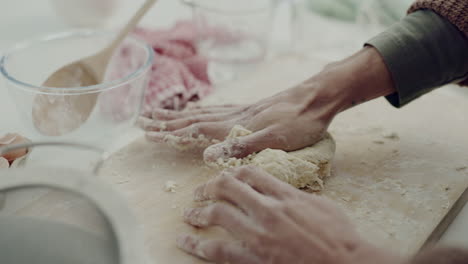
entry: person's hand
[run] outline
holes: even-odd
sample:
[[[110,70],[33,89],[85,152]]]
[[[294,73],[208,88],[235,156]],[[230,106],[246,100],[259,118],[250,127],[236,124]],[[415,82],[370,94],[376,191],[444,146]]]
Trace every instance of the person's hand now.
[[[164,141],[166,135],[169,134],[183,138],[196,137],[201,134],[205,138],[223,141],[235,125],[240,125],[255,133],[241,138],[231,140],[209,147],[205,152],[205,158],[210,161],[214,161],[220,157],[225,158],[235,157],[240,158],[267,148],[290,150],[296,150],[312,144],[319,140],[326,130],[334,115],[328,108],[326,102],[317,101],[312,109],[305,109],[304,96],[313,97],[314,91],[303,87],[298,87],[247,106],[221,106],[202,107],[181,112],[162,110],[158,110],[153,113],[154,120],[146,119],[144,127],[148,132],[147,137],[154,141]]]
[[[300,85],[271,97],[248,106],[216,106],[202,107],[179,112],[164,110],[153,111],[152,118],[141,117],[140,123],[147,132],[147,137],[152,141],[162,142],[167,139],[167,134],[183,138],[197,138],[200,134],[206,139],[223,141],[235,125],[241,125],[255,133],[241,138],[233,139],[214,145],[206,149],[204,155],[206,161],[214,161],[220,158],[226,159],[231,157],[242,158],[250,154],[267,148],[280,149],[287,151],[297,150],[313,144],[321,138],[336,114],[348,108],[371,99],[391,93],[393,89],[391,78],[379,54],[372,48],[366,48],[355,55],[339,63],[329,65],[320,73]]]
[[[28,151],[28,149],[16,149],[14,150],[6,153],[0,154],[0,168],[9,168],[10,166],[15,160],[27,155]],[[1,136],[0,137],[0,148],[9,146],[10,145],[26,143],[30,142],[28,139],[18,134],[14,133],[8,133],[8,134]]]
[[[402,263],[400,259],[374,247],[360,239],[353,226],[344,214],[335,207],[333,203],[317,195],[306,193],[293,188],[261,170],[254,167],[244,167],[225,171],[219,176],[196,189],[195,194],[195,201],[217,201],[204,207],[187,209],[184,214],[184,220],[189,224],[195,227],[204,228],[218,226],[230,232],[238,240],[234,241],[216,240],[203,240],[193,235],[182,235],[177,242],[178,246],[183,250],[196,256],[215,263],[270,264],[304,263],[311,264],[349,264]]]

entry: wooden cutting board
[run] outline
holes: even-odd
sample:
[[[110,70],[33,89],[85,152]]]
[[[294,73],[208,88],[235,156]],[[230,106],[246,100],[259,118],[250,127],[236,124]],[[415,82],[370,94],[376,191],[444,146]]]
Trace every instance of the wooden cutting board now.
[[[340,115],[329,129],[338,143],[333,176],[326,181],[326,188],[323,194],[332,199],[350,216],[363,237],[380,246],[394,249],[404,254],[415,254],[468,185],[468,114],[468,100],[454,95],[446,91],[437,91],[398,111],[382,99],[362,105]],[[175,241],[177,234],[185,232],[199,232],[182,223],[181,216],[183,209],[191,204],[193,189],[217,174],[204,166],[200,155],[179,153],[165,146],[148,142],[142,137],[111,157],[101,172],[102,177],[113,183],[127,196],[145,229],[148,250],[157,263],[195,263],[199,261],[175,249]],[[255,76],[233,85],[222,87],[213,97],[206,99],[205,104],[225,102],[247,103],[277,92],[302,80],[318,69],[316,61],[293,58],[282,58],[280,63],[267,65]],[[177,182],[179,186],[174,194],[163,191],[165,183],[170,180]]]
[[[402,109],[395,109],[382,99],[359,106],[338,116],[329,129],[338,143],[333,176],[326,180],[324,195],[334,200],[350,217],[363,237],[377,245],[396,250],[403,254],[415,254],[468,185],[468,107],[468,99],[460,98],[445,90],[441,90],[426,96]],[[215,229],[205,232],[194,230],[183,223],[181,216],[183,209],[192,204],[192,193],[195,188],[217,174],[203,165],[200,153],[180,153],[163,145],[148,142],[141,137],[109,158],[100,172],[100,176],[121,191],[128,200],[139,220],[146,236],[147,248],[155,263],[200,263],[201,261],[185,254],[174,247],[177,234],[188,232],[197,232],[204,236],[212,237],[225,234]],[[241,103],[253,102],[265,96],[273,94],[303,80],[319,70],[324,61],[288,57],[264,66],[256,75],[231,85],[220,87],[216,94],[204,101],[205,104],[226,102]],[[175,181],[178,185],[175,193],[166,192],[163,187],[167,181]],[[59,209],[48,209],[48,215],[60,215]],[[394,133],[393,138],[386,137]]]

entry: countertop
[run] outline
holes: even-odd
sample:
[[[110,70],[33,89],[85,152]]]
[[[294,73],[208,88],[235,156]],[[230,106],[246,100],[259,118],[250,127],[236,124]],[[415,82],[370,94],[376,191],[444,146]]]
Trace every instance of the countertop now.
[[[33,1],[21,0],[2,1],[2,16],[0,16],[0,53],[6,50],[16,42],[43,35],[48,33],[64,31],[70,29],[55,13],[48,0],[37,0]],[[375,29],[365,28],[358,25],[346,24],[315,17],[309,20],[307,32],[304,43],[310,43],[313,51],[304,55],[321,58],[318,63],[341,58],[358,49],[363,42],[375,33]],[[150,12],[142,23],[147,26],[159,27],[170,26],[175,20],[190,17],[190,10],[185,9],[175,0],[160,0],[155,9]],[[9,132],[21,132],[22,128],[17,121],[14,105],[10,101],[7,93],[2,82],[0,82],[0,133]],[[442,243],[459,245],[468,247],[468,206],[466,206],[450,227],[442,239]],[[104,27],[113,28],[123,23],[132,13],[141,1],[127,0],[120,0],[116,13]],[[443,92],[455,93],[468,98],[468,89],[464,90],[456,87],[445,87]],[[280,43],[283,37],[281,33],[275,35],[275,43]],[[134,131],[127,137],[127,141],[133,139],[139,132]],[[321,30],[328,26],[324,35]],[[279,56],[290,56],[285,53]],[[124,145],[125,141],[118,143]]]

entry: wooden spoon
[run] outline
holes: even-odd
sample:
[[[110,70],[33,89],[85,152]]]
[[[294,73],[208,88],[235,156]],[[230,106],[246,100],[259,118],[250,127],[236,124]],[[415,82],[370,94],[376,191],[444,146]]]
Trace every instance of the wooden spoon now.
[[[60,136],[73,131],[81,126],[89,117],[95,106],[99,92],[87,93],[80,94],[80,92],[64,91],[62,96],[56,94],[52,95],[42,94],[36,96],[34,100],[32,113],[34,126],[43,134],[50,136]],[[116,49],[126,37],[130,31],[134,29],[141,19],[154,4],[158,0],[146,0],[146,1],[109,46],[100,52],[94,55],[72,63],[61,68],[55,72],[44,82],[43,86],[47,87],[66,88],[83,87],[95,85],[102,83],[105,75],[108,64],[113,54]]]

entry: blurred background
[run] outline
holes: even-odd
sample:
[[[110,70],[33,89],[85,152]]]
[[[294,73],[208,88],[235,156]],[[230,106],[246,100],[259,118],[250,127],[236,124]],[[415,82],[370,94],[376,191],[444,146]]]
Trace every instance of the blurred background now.
[[[37,0],[33,1],[23,0],[1,0],[3,13],[0,19],[0,31],[2,35],[0,42],[0,50],[5,48],[17,41],[46,33],[66,30],[72,27],[92,27],[115,28],[126,22],[129,17],[143,1],[139,0]],[[276,31],[281,31],[286,35],[285,27],[289,25],[289,19],[296,20],[299,24],[304,18],[304,13],[321,15],[330,19],[339,21],[345,24],[353,24],[357,23],[364,26],[377,27],[388,25],[402,17],[412,0],[270,0],[271,4],[279,7],[274,11],[278,13],[276,19]],[[183,3],[188,1],[170,0],[160,0],[144,21],[143,25],[158,28],[169,27],[179,20],[191,18],[192,10]],[[326,37],[327,34],[332,34],[333,29],[323,28],[319,31],[317,24],[306,24],[296,26],[306,31],[316,29],[313,32],[321,32],[320,38]]]
[[[286,55],[302,59],[313,59],[320,65],[333,60],[338,60],[360,48],[364,42],[387,26],[403,17],[411,0],[241,0],[237,1],[223,0],[159,0],[154,7],[145,17],[135,34],[151,45],[157,56],[155,60],[143,110],[150,110],[155,107],[171,109],[182,109],[188,103],[202,98],[224,83],[242,78],[246,74],[253,74],[259,65],[270,63],[271,59]],[[84,28],[115,31],[125,24],[144,0],[1,0],[3,13],[0,17],[0,54],[8,50],[19,42],[28,41],[50,34]],[[11,112],[6,116],[2,116],[1,134],[5,128],[22,130],[15,112],[8,110],[18,108],[14,105],[22,103],[9,101],[6,89],[0,89],[0,111]],[[31,63],[45,63],[43,56],[31,56]],[[158,97],[162,90],[171,92],[164,98]],[[171,78],[166,78],[168,71]]]
[[[225,0],[159,0],[144,18],[135,34],[152,46],[157,56],[155,60],[143,111],[148,111],[155,107],[170,109],[183,109],[187,103],[201,99],[226,82],[241,79],[246,74],[255,74],[257,67],[272,62],[275,58],[284,57],[315,61],[318,68],[331,61],[341,59],[361,48],[363,43],[403,17],[412,0],[241,0],[237,1]],[[144,0],[1,0],[3,13],[0,17],[0,55],[19,42],[26,41],[50,34],[69,31],[81,28],[116,31],[130,18]],[[21,130],[15,111],[7,116],[2,116],[1,134],[5,127]],[[0,89],[0,112],[16,108],[8,97],[7,89]],[[163,98],[158,97],[162,90],[173,90]],[[458,93],[468,93],[465,89],[454,89]],[[168,71],[171,78],[166,78]]]
[[[150,110],[155,107],[170,109],[183,109],[187,103],[195,101],[221,87],[218,83],[241,79],[246,74],[254,74],[257,67],[274,62],[275,58],[284,57],[313,61],[316,65],[311,69],[302,71],[311,74],[330,61],[341,59],[357,50],[369,39],[403,17],[412,0],[160,0],[144,19],[140,28],[134,33],[149,43],[157,54],[153,67],[143,109]],[[18,43],[53,33],[68,31],[78,28],[102,29],[115,31],[124,25],[144,0],[0,0],[2,11],[0,18],[0,55]],[[17,102],[10,100],[4,84],[0,81],[0,134],[15,131],[23,132],[17,112]],[[176,91],[163,98],[157,95],[159,91]],[[35,63],[48,63],[48,61],[39,61],[32,57]],[[296,71],[285,65],[284,71]],[[459,93],[464,92],[459,88],[451,88]]]

